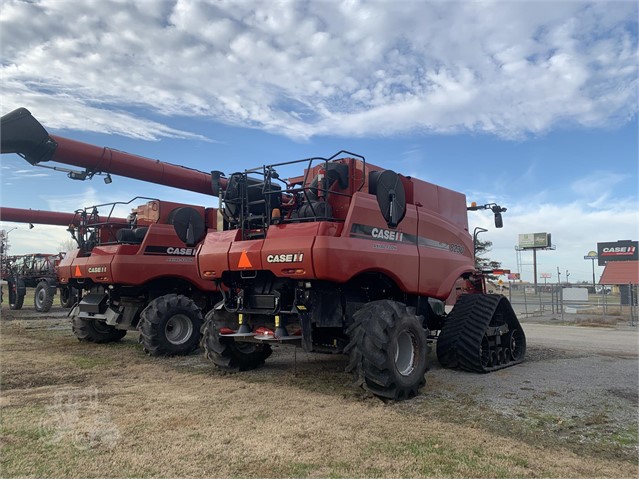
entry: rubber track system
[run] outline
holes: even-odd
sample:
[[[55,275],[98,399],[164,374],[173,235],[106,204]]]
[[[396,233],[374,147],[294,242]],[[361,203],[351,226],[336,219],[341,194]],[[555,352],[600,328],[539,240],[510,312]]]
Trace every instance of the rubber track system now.
[[[521,363],[525,356],[525,335],[509,301],[501,295],[489,294],[468,294],[460,297],[446,320],[437,340],[437,357],[442,366],[448,368],[457,368],[471,372],[486,373],[512,366]],[[487,332],[500,328],[505,331],[507,325],[507,331],[502,334],[487,335]],[[515,347],[511,352],[511,338],[514,333],[517,340],[512,342]]]

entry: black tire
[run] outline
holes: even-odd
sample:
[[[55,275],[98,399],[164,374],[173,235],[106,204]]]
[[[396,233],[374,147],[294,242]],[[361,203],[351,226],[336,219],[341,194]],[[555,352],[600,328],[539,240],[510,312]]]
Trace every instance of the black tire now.
[[[78,340],[96,343],[107,343],[119,341],[121,339],[126,335],[127,331],[118,329],[113,326],[109,325],[102,321],[81,319],[83,318],[74,317],[72,321],[72,331]]]
[[[20,286],[21,280],[16,278],[12,278],[8,280],[9,298],[9,306],[11,310],[19,310],[22,308],[25,294],[24,289],[25,288]]]
[[[249,343],[236,343],[234,338],[219,337],[219,330],[224,327],[237,329],[237,320],[234,315],[224,312],[211,310],[206,316],[204,325],[202,329],[202,344],[206,357],[212,361],[218,368],[231,372],[245,371],[255,369],[262,365],[272,353],[272,348],[269,344]]]
[[[49,311],[53,304],[54,295],[50,291],[49,283],[43,279],[37,284],[34,295],[34,305],[37,312],[45,313]]]
[[[422,318],[415,316],[413,310],[398,302],[387,300],[381,300],[367,304],[353,315],[353,323],[347,330],[350,340],[344,352],[349,354],[349,363],[345,371],[353,373],[357,385],[382,398],[402,400],[414,397],[425,383],[424,377],[428,364],[428,356],[427,332],[422,325]]]
[[[78,290],[75,288],[67,286],[62,286],[59,288],[60,296],[60,302],[61,306],[65,308],[69,308],[73,306],[77,301]]]
[[[169,294],[157,298],[150,302],[141,314],[138,328],[140,332],[140,342],[148,354],[152,356],[168,356],[188,354],[198,348],[203,320],[201,311],[191,299],[183,295]]]

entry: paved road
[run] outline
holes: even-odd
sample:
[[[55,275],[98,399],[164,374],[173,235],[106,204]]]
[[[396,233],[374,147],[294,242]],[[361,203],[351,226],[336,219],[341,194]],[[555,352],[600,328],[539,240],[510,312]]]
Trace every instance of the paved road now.
[[[608,354],[616,356],[631,357],[639,357],[639,333],[638,328],[625,327],[621,329],[615,329],[599,327],[565,326],[529,323],[522,322],[528,344],[566,350]]]

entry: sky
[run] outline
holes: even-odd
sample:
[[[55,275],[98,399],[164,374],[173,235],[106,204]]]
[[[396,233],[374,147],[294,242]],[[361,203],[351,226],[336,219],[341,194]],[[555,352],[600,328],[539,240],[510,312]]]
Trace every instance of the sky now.
[[[532,252],[515,252],[519,233],[550,232],[556,249],[537,253],[538,270],[572,281],[592,281],[592,262],[582,258],[600,242],[639,239],[638,110],[638,2],[516,1],[455,2],[437,1],[170,1],[4,0],[0,6],[0,115],[25,106],[53,134],[202,170],[233,171],[314,156],[328,157],[342,148],[365,156],[368,162],[465,193],[469,202],[496,202],[507,208],[503,229],[495,229],[489,212],[470,212],[470,226],[488,228],[479,238],[494,242],[489,257],[532,282]],[[71,181],[62,172],[33,167],[15,154],[0,156],[0,206],[70,212],[78,208],[141,196],[215,207],[212,197],[116,176],[108,186],[98,177],[86,182]],[[69,236],[63,227],[0,222],[0,228],[9,231],[10,253],[56,252]],[[595,266],[597,280],[604,268]]]

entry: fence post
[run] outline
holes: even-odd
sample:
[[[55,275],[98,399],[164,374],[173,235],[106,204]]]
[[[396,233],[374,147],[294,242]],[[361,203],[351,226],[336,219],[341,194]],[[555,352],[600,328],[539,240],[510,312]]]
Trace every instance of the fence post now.
[[[561,317],[562,323],[564,320],[564,314],[563,295],[563,289],[561,286],[561,284],[559,284],[559,306],[561,310]]]
[[[524,286],[524,299],[525,313],[526,319],[528,316],[527,301],[526,286]]]

